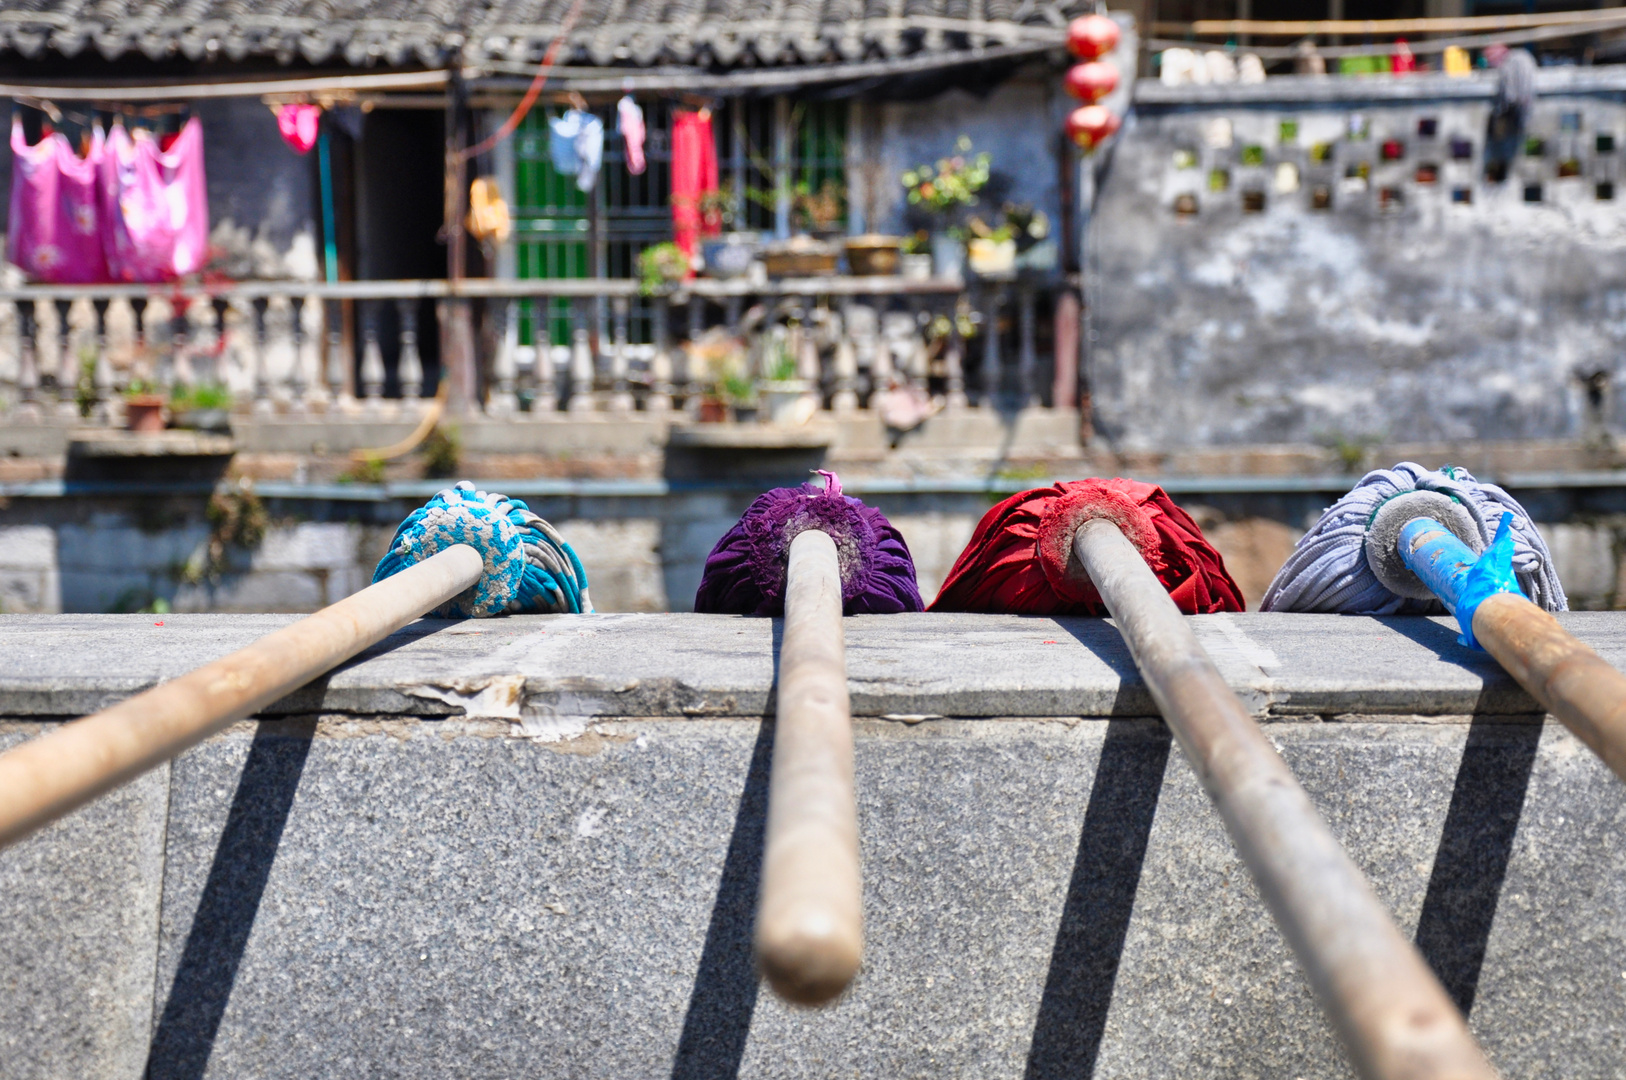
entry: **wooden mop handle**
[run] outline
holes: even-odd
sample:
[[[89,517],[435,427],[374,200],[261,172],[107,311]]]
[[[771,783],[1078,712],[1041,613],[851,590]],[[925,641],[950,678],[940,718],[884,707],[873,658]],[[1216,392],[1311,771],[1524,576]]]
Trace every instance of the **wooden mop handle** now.
[[[823,531],[805,530],[792,541],[789,552],[783,635],[780,651],[774,744],[762,876],[755,940],[758,963],[778,995],[797,1004],[820,1005],[838,996],[858,971],[862,950],[862,921],[851,721],[844,652],[841,581],[835,544]]]
[[[1556,618],[1519,594],[1501,593],[1484,598],[1472,616],[1473,637],[1549,712],[1559,719],[1607,764],[1616,775],[1626,781],[1626,677],[1561,626]]]
[[[1449,998],[1413,946],[1400,935],[1389,914],[1316,811],[1314,805],[1204,652],[1191,628],[1132,544],[1107,520],[1087,521],[1074,536],[1073,550],[1107,605],[1164,717],[1220,813],[1243,860],[1365,1080],[1487,1080],[1496,1076]]]
[[[251,715],[473,585],[483,573],[483,558],[474,547],[459,544],[222,658],[101,711],[20,744],[0,756],[0,849],[175,755],[235,721]]]

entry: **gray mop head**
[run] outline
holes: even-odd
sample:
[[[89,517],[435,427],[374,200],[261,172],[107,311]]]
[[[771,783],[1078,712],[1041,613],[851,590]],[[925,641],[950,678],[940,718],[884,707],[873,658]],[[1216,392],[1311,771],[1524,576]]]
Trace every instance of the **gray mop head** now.
[[[1552,612],[1569,608],[1547,547],[1524,509],[1499,486],[1477,482],[1465,469],[1449,467],[1436,472],[1407,461],[1387,470],[1373,470],[1327,511],[1299,543],[1266,592],[1260,610],[1368,614],[1426,614],[1443,612],[1444,608],[1400,562],[1396,548],[1401,527],[1420,515],[1437,519],[1478,553],[1488,546],[1504,511],[1513,511],[1514,570],[1521,587],[1533,602]]]

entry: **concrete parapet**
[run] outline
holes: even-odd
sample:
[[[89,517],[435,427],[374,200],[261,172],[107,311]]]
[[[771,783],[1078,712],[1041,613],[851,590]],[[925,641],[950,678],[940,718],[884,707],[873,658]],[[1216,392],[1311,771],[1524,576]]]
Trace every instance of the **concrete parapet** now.
[[[149,777],[0,855],[0,1076],[313,1077],[343,1071],[404,1077],[623,1076],[1339,1077],[1351,1072],[1200,787],[1160,723],[1107,622],[933,615],[848,619],[869,951],[853,989],[823,1013],[788,1009],[757,985],[749,944],[766,794],[776,623],[756,618],[630,615],[420,623],[272,711],[279,719],[237,725]],[[1613,1077],[1626,1034],[1626,788],[1481,656],[1457,646],[1447,620],[1274,616],[1197,617],[1198,633],[1406,932],[1419,942],[1504,1076]],[[81,712],[243,644],[286,618],[178,616],[0,618],[0,740],[16,741],[53,714]],[[1626,617],[1582,612],[1565,623],[1615,663],[1626,663]]]

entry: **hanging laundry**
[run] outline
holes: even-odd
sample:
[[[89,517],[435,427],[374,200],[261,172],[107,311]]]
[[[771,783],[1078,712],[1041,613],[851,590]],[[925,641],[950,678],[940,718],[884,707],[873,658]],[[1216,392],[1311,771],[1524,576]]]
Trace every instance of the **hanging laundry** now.
[[[321,110],[318,106],[309,104],[284,104],[278,109],[276,114],[279,131],[286,142],[299,154],[306,154],[313,148],[318,138]]]
[[[625,158],[628,171],[633,175],[642,175],[646,168],[644,145],[646,134],[645,116],[642,109],[629,94],[619,100],[617,107],[617,126],[625,144]]]
[[[195,117],[186,123],[168,152],[162,151],[151,134],[139,129],[133,136],[121,125],[114,126],[101,161],[101,213],[108,270],[115,281],[156,282],[173,280],[201,269],[207,253],[208,215],[201,122]]]
[[[475,179],[471,184],[466,224],[471,234],[482,244],[503,244],[509,239],[512,229],[510,212],[502,194],[496,177],[487,176]]]
[[[27,144],[20,118],[14,117],[10,141],[14,156],[7,242],[7,259],[25,271],[32,281],[54,284],[80,284],[104,282],[108,277],[100,225],[100,209],[97,194],[98,168],[105,155],[104,136],[99,128],[93,132],[87,156],[81,160],[64,134],[52,133],[33,146]]]
[[[692,258],[701,234],[714,235],[719,231],[717,223],[704,220],[701,209],[704,198],[718,189],[719,174],[717,153],[709,109],[696,112],[679,112],[674,116],[672,142],[671,181],[671,202],[675,242],[684,253]]]
[[[604,130],[602,121],[593,113],[571,108],[562,117],[549,120],[551,134],[549,152],[555,169],[563,175],[576,176],[578,190],[585,192],[593,190],[602,162]]]

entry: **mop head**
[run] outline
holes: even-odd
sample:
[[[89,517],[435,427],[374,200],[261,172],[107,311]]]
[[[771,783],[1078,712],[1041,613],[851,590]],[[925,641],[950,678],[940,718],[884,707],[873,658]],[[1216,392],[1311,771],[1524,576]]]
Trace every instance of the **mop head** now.
[[[524,502],[478,490],[467,480],[439,493],[403,521],[372,578],[377,583],[453,545],[469,544],[482,554],[486,569],[479,581],[434,612],[448,618],[486,617],[503,613],[580,613],[592,611],[586,574],[573,550],[550,524],[528,509]]]
[[[1477,482],[1467,470],[1450,466],[1436,472],[1408,462],[1366,474],[1354,489],[1329,508],[1301,540],[1272,583],[1260,607],[1266,611],[1333,612],[1356,614],[1424,614],[1444,612],[1444,606],[1400,560],[1397,541],[1404,524],[1418,517],[1428,517],[1445,526],[1477,554],[1490,545],[1504,512],[1512,511],[1513,570],[1524,593],[1547,611],[1567,611],[1567,602],[1547,547],[1524,509],[1498,485]]]
[[[1040,615],[1107,615],[1105,604],[1073,552],[1073,538],[1084,522],[1100,518],[1113,522],[1134,545],[1182,611],[1189,614],[1244,610],[1244,600],[1218,552],[1206,541],[1196,523],[1156,485],[1127,480],[1093,478],[1020,493],[994,506],[981,520],[967,548],[960,555],[930,609]]]
[[[910,551],[900,534],[879,511],[843,494],[836,474],[820,470],[827,484],[822,490],[809,484],[771,490],[755,498],[738,523],[719,540],[708,557],[694,604],[695,612],[726,614],[782,615],[789,549],[794,537],[808,529],[820,529],[835,541],[841,573],[844,614],[885,614],[923,610]]]

